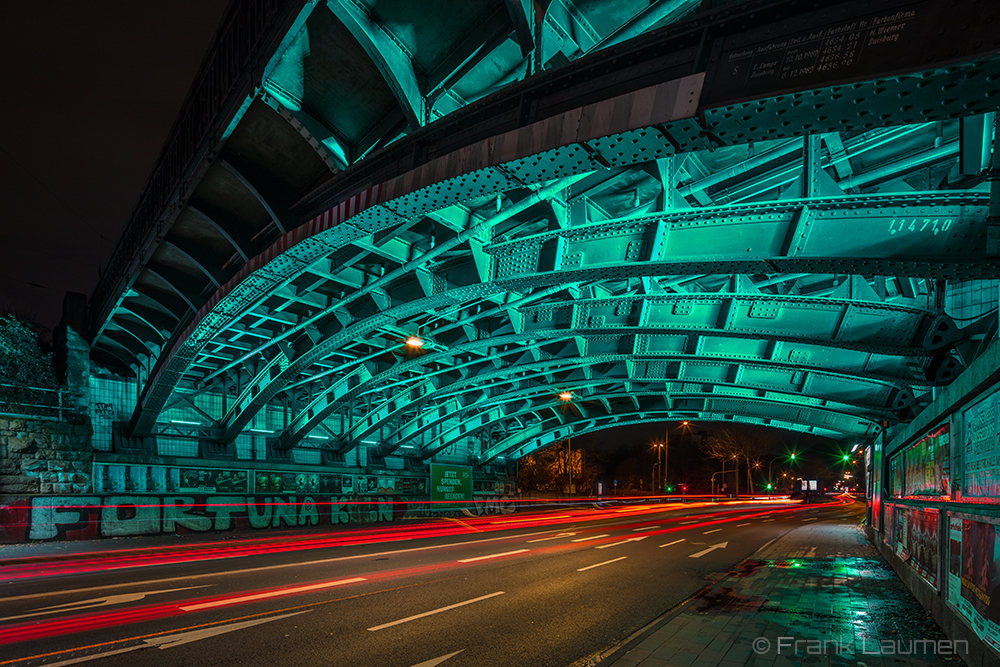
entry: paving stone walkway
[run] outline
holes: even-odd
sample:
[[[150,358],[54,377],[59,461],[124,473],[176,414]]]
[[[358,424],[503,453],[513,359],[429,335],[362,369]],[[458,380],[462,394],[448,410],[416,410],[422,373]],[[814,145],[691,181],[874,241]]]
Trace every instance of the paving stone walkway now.
[[[780,537],[662,619],[600,665],[614,667],[678,667],[712,665],[723,667],[850,666],[878,667],[962,665],[962,645],[950,642],[867,540],[859,527],[851,522],[824,522],[798,528]]]

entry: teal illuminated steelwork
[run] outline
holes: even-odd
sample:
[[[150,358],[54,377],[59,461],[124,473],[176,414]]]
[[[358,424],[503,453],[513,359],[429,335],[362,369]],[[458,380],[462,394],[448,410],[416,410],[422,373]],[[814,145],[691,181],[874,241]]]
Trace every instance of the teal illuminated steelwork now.
[[[421,17],[354,0],[339,0],[288,9],[262,49],[254,96],[234,87],[200,161],[148,234],[149,248],[125,280],[118,274],[101,284],[96,359],[139,380],[141,395],[127,430],[135,438],[156,433],[166,411],[189,395],[217,394],[203,429],[216,444],[230,444],[269,410],[283,414],[267,444],[272,455],[318,446],[341,458],[361,447],[376,459],[412,452],[421,462],[463,451],[479,464],[523,455],[560,439],[643,420],[738,420],[865,440],[889,422],[907,421],[974,358],[986,321],[961,329],[942,307],[949,290],[965,281],[1000,278],[989,194],[979,174],[954,171],[963,146],[991,144],[988,122],[971,141],[958,118],[995,110],[987,82],[1000,73],[1000,58],[975,42],[963,45],[964,61],[903,31],[892,53],[876,51],[826,77],[802,70],[769,80],[738,79],[720,62],[744,58],[732,43],[756,44],[835,20],[784,1],[760,2],[754,15],[733,22],[733,7],[691,16],[696,3],[663,1],[629,14],[617,2],[553,3],[541,16],[527,16],[518,3],[458,2],[447,16]],[[976,22],[979,7],[941,13],[939,22]],[[871,12],[866,3],[844,2],[839,9],[844,20]],[[557,392],[573,391],[575,412],[562,411]],[[405,342],[417,333],[425,345],[417,350]],[[132,229],[126,254],[141,246]]]

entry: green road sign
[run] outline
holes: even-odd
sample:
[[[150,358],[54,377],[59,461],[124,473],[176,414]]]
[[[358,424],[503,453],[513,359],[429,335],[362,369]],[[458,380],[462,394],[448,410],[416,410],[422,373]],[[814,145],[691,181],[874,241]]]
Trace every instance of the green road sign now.
[[[431,501],[472,501],[472,469],[468,466],[447,465],[431,463],[430,468]]]

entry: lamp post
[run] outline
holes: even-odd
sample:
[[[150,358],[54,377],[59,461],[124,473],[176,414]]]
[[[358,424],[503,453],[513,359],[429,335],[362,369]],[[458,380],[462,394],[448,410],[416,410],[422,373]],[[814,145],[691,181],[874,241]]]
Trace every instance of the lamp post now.
[[[662,471],[662,481],[660,485],[660,492],[665,491],[668,479],[669,434],[669,422],[665,428],[665,437],[663,446],[664,460]],[[680,425],[685,426],[689,425],[689,421],[683,421]]]
[[[768,471],[768,483],[770,484],[772,483],[771,472],[771,466],[773,462],[779,459],[783,458],[783,456],[778,456],[773,459],[769,462]],[[792,453],[789,457],[790,462],[794,462],[796,457],[796,453]]]
[[[569,495],[571,498],[573,494],[572,471],[572,461],[571,438],[567,438],[567,460],[568,482],[569,482],[568,489]]]
[[[668,467],[669,445],[669,423],[665,428],[665,438],[663,447],[664,455],[664,464],[661,471],[662,475],[662,480],[660,486],[661,491],[665,489],[667,478],[668,480]]]

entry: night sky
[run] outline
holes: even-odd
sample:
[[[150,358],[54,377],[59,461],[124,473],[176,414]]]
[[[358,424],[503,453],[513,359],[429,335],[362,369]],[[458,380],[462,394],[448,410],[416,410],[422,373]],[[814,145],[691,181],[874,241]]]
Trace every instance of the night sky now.
[[[0,58],[4,78],[0,122],[0,315],[8,312],[35,321],[51,330],[59,321],[64,293],[71,290],[90,296],[154,164],[221,19],[228,0],[173,0],[165,3],[103,0],[99,2],[35,1],[4,3],[0,42]]]

